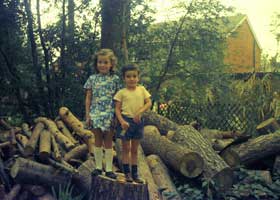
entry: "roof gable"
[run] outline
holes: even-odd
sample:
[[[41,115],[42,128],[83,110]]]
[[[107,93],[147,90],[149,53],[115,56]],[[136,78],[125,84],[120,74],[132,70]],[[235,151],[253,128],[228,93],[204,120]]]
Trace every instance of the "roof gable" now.
[[[260,43],[259,42],[254,31],[247,15],[241,14],[239,12],[239,14],[232,16],[227,17],[227,20],[224,20],[224,26],[225,30],[228,34],[228,36],[229,36],[235,32],[244,22],[247,22],[250,30],[253,35],[254,38],[259,48],[261,49]]]

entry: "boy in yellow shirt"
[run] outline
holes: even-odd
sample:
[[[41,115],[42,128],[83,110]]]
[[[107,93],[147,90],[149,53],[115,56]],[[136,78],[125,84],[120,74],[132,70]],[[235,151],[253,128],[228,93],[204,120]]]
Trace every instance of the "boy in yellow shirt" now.
[[[138,85],[140,72],[136,65],[131,64],[123,67],[122,70],[122,76],[124,80],[126,87],[118,91],[114,97],[115,103],[115,110],[117,118],[120,124],[117,130],[117,137],[122,139],[122,158],[123,170],[126,177],[127,182],[131,182],[134,181],[140,183],[144,182],[138,177],[137,160],[137,152],[141,137],[143,139],[143,132],[144,124],[141,118],[142,113],[151,108],[151,104],[150,93],[142,86]],[[129,163],[131,163],[131,174],[130,172],[130,168]],[[125,132],[125,135],[120,133]],[[129,152],[131,155],[129,159]]]

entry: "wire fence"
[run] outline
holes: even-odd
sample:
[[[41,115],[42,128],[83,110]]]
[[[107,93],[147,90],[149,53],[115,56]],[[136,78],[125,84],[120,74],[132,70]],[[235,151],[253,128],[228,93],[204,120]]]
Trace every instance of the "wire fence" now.
[[[158,113],[179,124],[188,124],[193,121],[196,120],[203,126],[211,129],[228,130],[238,130],[247,132],[251,134],[255,134],[256,127],[262,120],[258,116],[255,109],[255,105],[246,105],[246,107],[239,104],[222,103],[210,104],[194,104],[183,102],[174,102],[171,104],[158,104]]]

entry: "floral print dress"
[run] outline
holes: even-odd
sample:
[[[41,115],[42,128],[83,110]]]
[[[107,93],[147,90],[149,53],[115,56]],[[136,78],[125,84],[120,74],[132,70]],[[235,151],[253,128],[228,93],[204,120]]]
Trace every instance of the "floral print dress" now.
[[[118,76],[114,74],[113,75],[93,74],[88,79],[84,85],[84,89],[91,89],[92,93],[91,103],[90,108],[90,112],[89,114],[92,121],[92,128],[96,129],[99,128],[103,131],[107,131],[111,129],[112,123],[115,115],[114,114],[114,104],[113,97],[116,92],[120,89],[120,80]]]

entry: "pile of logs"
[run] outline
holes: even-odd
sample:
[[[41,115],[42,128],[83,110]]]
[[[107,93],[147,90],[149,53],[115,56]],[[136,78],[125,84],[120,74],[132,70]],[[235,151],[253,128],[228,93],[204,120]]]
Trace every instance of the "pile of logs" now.
[[[114,143],[114,169],[119,177],[115,180],[103,176],[91,177],[91,173],[95,166],[93,155],[94,136],[92,132],[84,128],[83,123],[73,115],[69,109],[62,107],[59,111],[59,116],[54,120],[44,117],[34,118],[34,124],[29,125],[24,123],[19,127],[13,127],[4,120],[0,119],[0,196],[7,200],[18,199],[54,199],[51,190],[51,186],[55,188],[71,182],[79,192],[85,194],[87,199],[93,200],[118,199],[148,199],[152,200],[163,199],[182,199],[177,191],[170,175],[170,170],[176,171],[187,179],[208,180],[213,180],[218,189],[223,192],[231,188],[233,184],[233,169],[239,165],[249,165],[268,156],[276,156],[280,149],[280,133],[276,131],[252,139],[244,133],[236,131],[223,131],[207,129],[201,129],[192,124],[181,126],[151,111],[144,113],[143,117],[145,122],[144,136],[139,147],[138,156],[139,175],[145,180],[145,184],[127,183],[121,171],[121,141],[117,139]],[[277,122],[270,119],[269,123],[263,123],[264,127],[259,128],[262,134],[267,130],[272,130],[271,126],[277,129]],[[279,170],[280,162],[280,157],[276,157],[273,170]],[[269,171],[264,173],[269,181]]]

